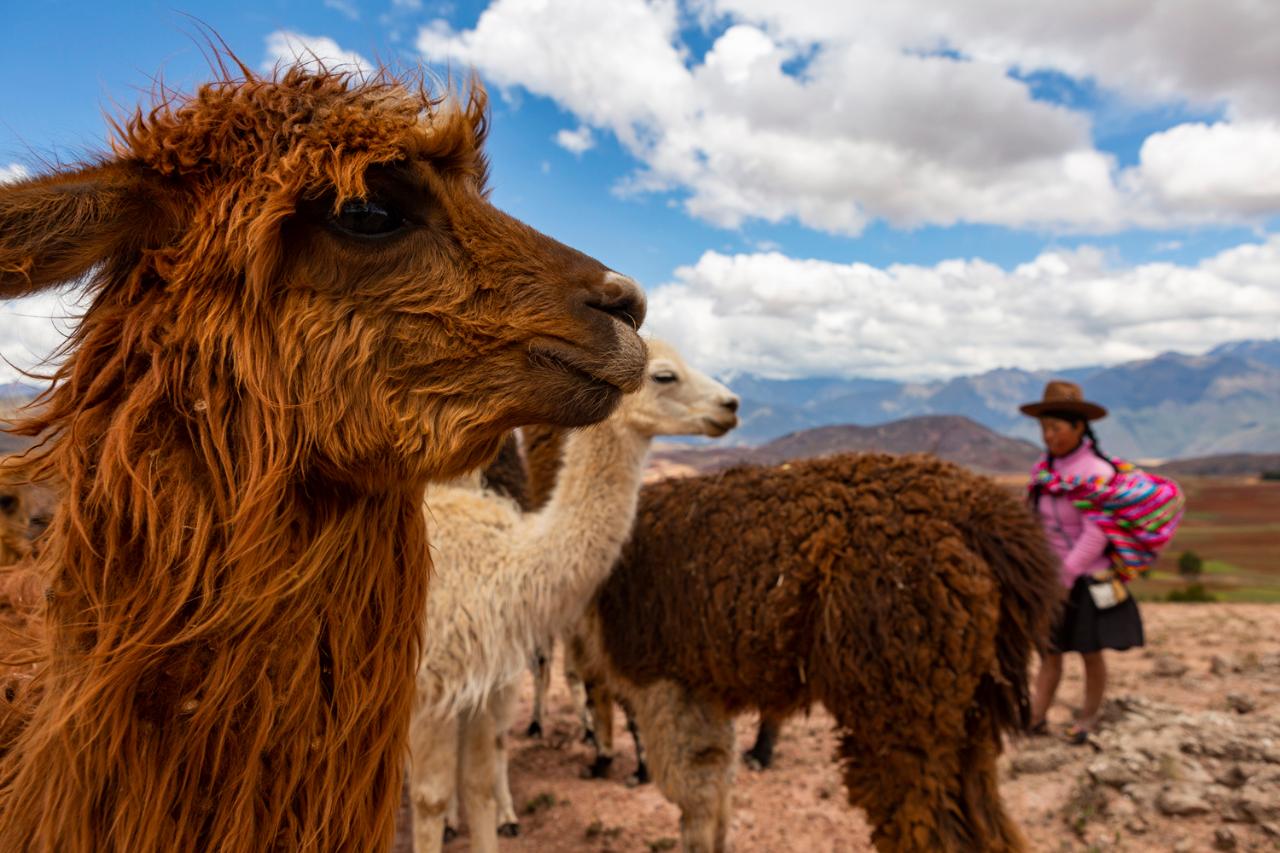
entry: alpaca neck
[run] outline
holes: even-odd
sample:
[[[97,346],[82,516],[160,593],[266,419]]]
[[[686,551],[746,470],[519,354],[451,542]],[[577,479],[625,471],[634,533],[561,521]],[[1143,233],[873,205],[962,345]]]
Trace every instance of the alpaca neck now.
[[[627,426],[622,418],[616,417],[567,436],[557,481],[546,507],[525,519],[531,551],[520,595],[531,620],[528,627],[536,638],[558,632],[580,613],[611,569],[631,531],[651,439]]]
[[[75,471],[42,564],[51,583],[46,622],[48,656],[32,687],[30,716],[0,762],[0,849],[105,850],[373,849],[392,833],[412,699],[418,624],[426,595],[427,557],[420,489],[372,495],[334,484],[209,485],[220,472],[201,469],[199,457],[180,445],[141,458],[129,481],[104,474],[119,458]]]

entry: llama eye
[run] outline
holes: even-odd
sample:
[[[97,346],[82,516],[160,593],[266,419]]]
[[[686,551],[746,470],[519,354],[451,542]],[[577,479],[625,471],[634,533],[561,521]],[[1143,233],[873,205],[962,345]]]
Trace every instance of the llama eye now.
[[[653,374],[651,378],[656,382],[663,384],[666,384],[676,382],[678,379],[677,375],[673,372],[669,371],[663,371],[658,373]]]
[[[338,212],[330,216],[330,223],[339,230],[350,235],[361,237],[371,237],[382,236],[396,232],[404,225],[404,219],[393,207],[375,199],[354,199],[344,202]]]

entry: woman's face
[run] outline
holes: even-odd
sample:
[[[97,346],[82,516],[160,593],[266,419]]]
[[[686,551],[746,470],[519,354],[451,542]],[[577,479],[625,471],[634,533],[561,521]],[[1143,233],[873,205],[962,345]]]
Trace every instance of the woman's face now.
[[[1049,453],[1055,457],[1063,457],[1077,448],[1082,440],[1086,424],[1082,421],[1073,423],[1059,418],[1051,417],[1040,417],[1040,422],[1044,444]]]

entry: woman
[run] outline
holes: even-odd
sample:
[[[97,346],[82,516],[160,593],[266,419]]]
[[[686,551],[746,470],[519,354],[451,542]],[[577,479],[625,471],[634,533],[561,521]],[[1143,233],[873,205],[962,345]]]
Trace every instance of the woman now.
[[[1135,601],[1120,588],[1119,603],[1111,603],[1104,593],[1100,608],[1089,586],[1114,579],[1108,540],[1102,529],[1065,495],[1049,493],[1033,485],[1030,495],[1051,545],[1061,560],[1060,575],[1064,590],[1065,606],[1036,680],[1032,708],[1032,732],[1047,733],[1047,715],[1061,679],[1064,652],[1081,653],[1085,672],[1084,702],[1066,736],[1074,744],[1084,744],[1097,723],[1107,681],[1103,649],[1125,650],[1143,645],[1143,627]],[[1022,412],[1039,420],[1047,454],[1044,465],[1063,477],[1100,477],[1109,481],[1117,469],[1102,452],[1089,422],[1105,417],[1107,413],[1103,407],[1085,400],[1078,384],[1057,380],[1047,383],[1042,400],[1021,406]]]

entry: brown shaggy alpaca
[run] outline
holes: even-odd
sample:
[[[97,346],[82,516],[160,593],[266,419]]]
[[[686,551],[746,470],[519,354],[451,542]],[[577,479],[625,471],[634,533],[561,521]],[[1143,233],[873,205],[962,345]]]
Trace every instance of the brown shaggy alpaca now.
[[[391,838],[405,755],[429,565],[422,501],[427,480],[459,475],[493,456],[507,431],[528,421],[580,425],[604,418],[645,377],[645,347],[633,330],[645,310],[636,284],[496,210],[485,200],[484,93],[474,86],[467,102],[429,95],[419,83],[293,69],[267,80],[242,67],[184,99],[171,97],[121,123],[110,154],[92,164],[0,186],[0,298],[12,298],[87,276],[90,305],[67,344],[52,387],[19,431],[44,440],[23,465],[23,477],[63,483],[61,501],[34,570],[43,581],[35,677],[0,692],[0,850],[137,851],[378,850]]]
[[[603,682],[634,710],[656,783],[682,809],[681,832],[686,851],[723,851],[729,818],[729,789],[735,761],[732,716],[751,709],[777,720],[820,701],[837,720],[849,802],[866,810],[878,849],[904,851],[1021,850],[1026,844],[1002,808],[995,777],[1002,733],[1026,724],[1028,658],[1046,634],[1059,595],[1055,567],[1039,527],[1022,503],[990,480],[926,456],[844,455],[772,467],[744,467],[702,477],[661,482],[644,488],[633,538],[578,629],[584,646],[576,650],[585,680]]]

